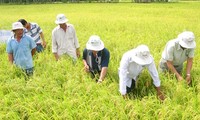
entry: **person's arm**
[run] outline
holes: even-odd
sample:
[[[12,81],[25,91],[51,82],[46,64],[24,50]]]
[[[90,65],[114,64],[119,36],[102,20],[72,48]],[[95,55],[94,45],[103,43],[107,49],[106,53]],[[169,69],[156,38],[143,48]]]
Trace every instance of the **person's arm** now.
[[[186,78],[187,84],[190,84],[191,82],[191,77],[190,73],[192,68],[193,62],[193,58],[188,58],[187,60],[186,73]]]
[[[165,99],[163,93],[161,91],[160,86],[158,87],[156,87],[157,95],[158,98],[163,101]]]
[[[154,83],[157,92],[157,96],[160,100],[164,100],[164,96],[162,92],[161,91],[160,87],[161,85],[159,76],[158,72],[156,68],[156,66],[154,62],[154,61],[149,65],[147,67],[149,72],[153,80],[153,85]]]
[[[102,55],[101,68],[102,66],[100,76],[98,82],[102,82],[104,79],[106,75],[108,67],[110,57],[110,53],[105,47],[101,52]]]
[[[31,51],[32,57],[36,52],[36,48],[33,48]]]
[[[98,83],[103,81],[106,75],[107,71],[107,67],[102,67],[100,75],[98,82]]]
[[[89,66],[86,60],[87,59],[87,55],[88,53],[87,49],[84,49],[83,52],[82,57],[84,66],[84,70],[87,72],[91,71],[90,70]]]
[[[52,53],[54,54],[56,61],[59,59],[59,56],[57,52],[58,46],[56,41],[56,37],[55,32],[56,34],[56,30],[55,28],[52,32]]]
[[[40,36],[42,39],[42,44],[44,48],[46,47],[46,43],[43,32],[42,33],[41,31]]]
[[[128,59],[129,59],[127,55],[125,54],[124,54],[120,62],[119,73],[118,71],[119,75],[119,80],[120,78],[119,83],[119,90],[121,94],[123,97],[123,98],[127,98],[126,83],[126,82],[128,79],[127,75],[128,71],[129,62]]]
[[[80,56],[80,51],[78,47],[76,50],[76,54],[79,59]]]
[[[182,76],[179,74],[173,65],[173,62],[171,61],[167,61],[166,63],[169,70],[176,75],[176,76],[179,81],[183,80]]]
[[[74,43],[76,50],[76,54],[78,58],[80,57],[80,53],[79,49],[80,47],[78,39],[76,33],[76,31],[73,25],[72,26],[73,30],[74,30],[73,34],[74,38]]]
[[[53,53],[55,57],[56,61],[58,61],[59,57],[60,56],[56,53]]]
[[[8,53],[8,59],[11,65],[12,63],[13,65],[14,57],[13,59],[13,54],[12,53]]]
[[[89,67],[85,59],[83,59],[84,69],[86,72],[89,72]]]

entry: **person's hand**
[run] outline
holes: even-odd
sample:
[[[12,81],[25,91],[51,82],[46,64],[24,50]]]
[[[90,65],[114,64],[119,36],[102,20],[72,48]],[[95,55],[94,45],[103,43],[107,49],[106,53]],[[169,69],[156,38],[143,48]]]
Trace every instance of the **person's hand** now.
[[[102,83],[103,80],[101,79],[100,78],[97,82],[98,84]]]
[[[128,99],[128,95],[126,94],[124,95],[122,95],[124,99]]]
[[[84,68],[86,72],[89,72],[89,66],[87,65],[85,65]]]
[[[191,83],[191,76],[188,74],[186,78],[186,81],[189,86]]]
[[[164,101],[165,98],[162,92],[158,92],[157,95],[158,98],[162,101]]]
[[[78,57],[79,59],[80,55],[80,52],[78,48],[76,51],[77,58]]]
[[[45,49],[46,47],[46,43],[43,39],[42,45]]]
[[[183,77],[181,76],[179,76],[177,77],[178,81],[182,81],[183,79]]]

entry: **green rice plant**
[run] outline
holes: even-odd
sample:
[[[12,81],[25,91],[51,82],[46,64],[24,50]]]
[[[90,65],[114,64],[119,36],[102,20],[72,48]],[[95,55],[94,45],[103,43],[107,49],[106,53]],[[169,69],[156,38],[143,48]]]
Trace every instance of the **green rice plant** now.
[[[34,75],[26,80],[25,73],[15,66],[11,66],[8,60],[5,43],[0,45],[0,110],[0,119],[65,119],[69,120],[76,119],[118,119],[122,120],[135,119],[140,119],[171,120],[180,119],[187,120],[189,119],[200,120],[200,85],[199,78],[200,72],[198,63],[200,58],[198,49],[200,33],[200,24],[199,2],[180,2],[178,3],[158,3],[144,4],[128,3],[108,4],[104,3],[100,4],[95,3],[89,4],[45,4],[23,5],[0,5],[1,16],[0,19],[0,29],[11,30],[11,24],[21,18],[31,22],[37,22],[43,30],[47,43],[47,47],[43,53],[36,54],[33,58],[34,60]],[[161,83],[161,87],[166,99],[162,102],[158,99],[152,80],[147,70],[143,71],[138,80],[136,89],[130,95],[129,99],[123,99],[119,92],[119,83],[118,70],[121,58],[124,53],[140,44],[147,44],[157,66],[158,64],[164,47],[168,40],[176,38],[178,34],[185,30],[189,30],[193,31],[196,37],[197,49],[196,47],[193,66],[191,74],[192,76],[192,82],[191,86],[187,86],[185,81],[178,82],[174,75],[159,73]],[[104,42],[105,47],[109,49],[111,55],[108,69],[108,73],[102,84],[98,84],[85,72],[81,57],[74,64],[70,58],[66,57],[56,61],[51,51],[51,33],[54,27],[56,27],[55,18],[58,13],[64,13],[72,24],[75,26],[80,45],[81,53],[85,47],[90,35],[98,34]],[[182,75],[185,76],[185,70]]]

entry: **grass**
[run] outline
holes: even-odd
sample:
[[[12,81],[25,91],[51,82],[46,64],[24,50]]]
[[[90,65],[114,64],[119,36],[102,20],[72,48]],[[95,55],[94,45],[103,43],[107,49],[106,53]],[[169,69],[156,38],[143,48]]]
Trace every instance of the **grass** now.
[[[168,119],[189,119],[200,120],[200,81],[199,77],[200,71],[198,62],[200,58],[198,49],[200,33],[200,13],[199,2],[182,2],[180,3],[153,3],[147,4],[125,3],[119,3],[111,4],[107,3],[97,4],[96,3],[90,4],[85,3],[77,4],[53,4],[31,5],[0,5],[1,14],[0,19],[0,29],[11,30],[11,24],[21,18],[25,18],[27,21],[36,22],[40,25],[44,32],[48,47],[43,53],[34,56],[35,74],[30,80],[26,81],[22,72],[15,67],[10,66],[7,59],[6,46],[1,44],[0,49],[0,113],[0,119],[93,119],[157,119],[161,120]],[[166,75],[160,74],[160,78],[162,83],[162,89],[167,99],[162,104],[156,97],[156,93],[150,77],[146,71],[141,75],[137,84],[137,89],[129,100],[124,100],[118,91],[119,87],[118,81],[118,71],[119,63],[124,52],[135,47],[140,44],[144,44],[148,45],[157,66],[160,59],[162,51],[167,41],[174,38],[183,30],[190,30],[194,32],[196,37],[197,47],[195,55],[192,73],[193,83],[190,88],[183,82],[178,84],[173,75]],[[102,84],[98,85],[83,71],[82,59],[78,60],[76,65],[73,65],[69,59],[63,59],[56,62],[51,52],[51,32],[55,26],[55,18],[58,13],[64,13],[72,24],[74,24],[82,51],[90,35],[95,34],[100,36],[109,50],[111,55],[108,73],[106,79]],[[150,87],[145,83],[151,83]]]

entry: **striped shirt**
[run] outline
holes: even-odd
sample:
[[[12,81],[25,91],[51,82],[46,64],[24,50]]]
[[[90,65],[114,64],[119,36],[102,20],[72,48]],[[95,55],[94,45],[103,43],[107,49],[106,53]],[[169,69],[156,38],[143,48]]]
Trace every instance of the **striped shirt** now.
[[[40,32],[41,34],[42,30],[40,27],[37,23],[30,23],[30,27],[31,25],[30,30],[25,29],[25,31],[24,31],[26,35],[28,35],[32,37],[36,44],[37,43],[41,43],[42,41],[40,37]]]

